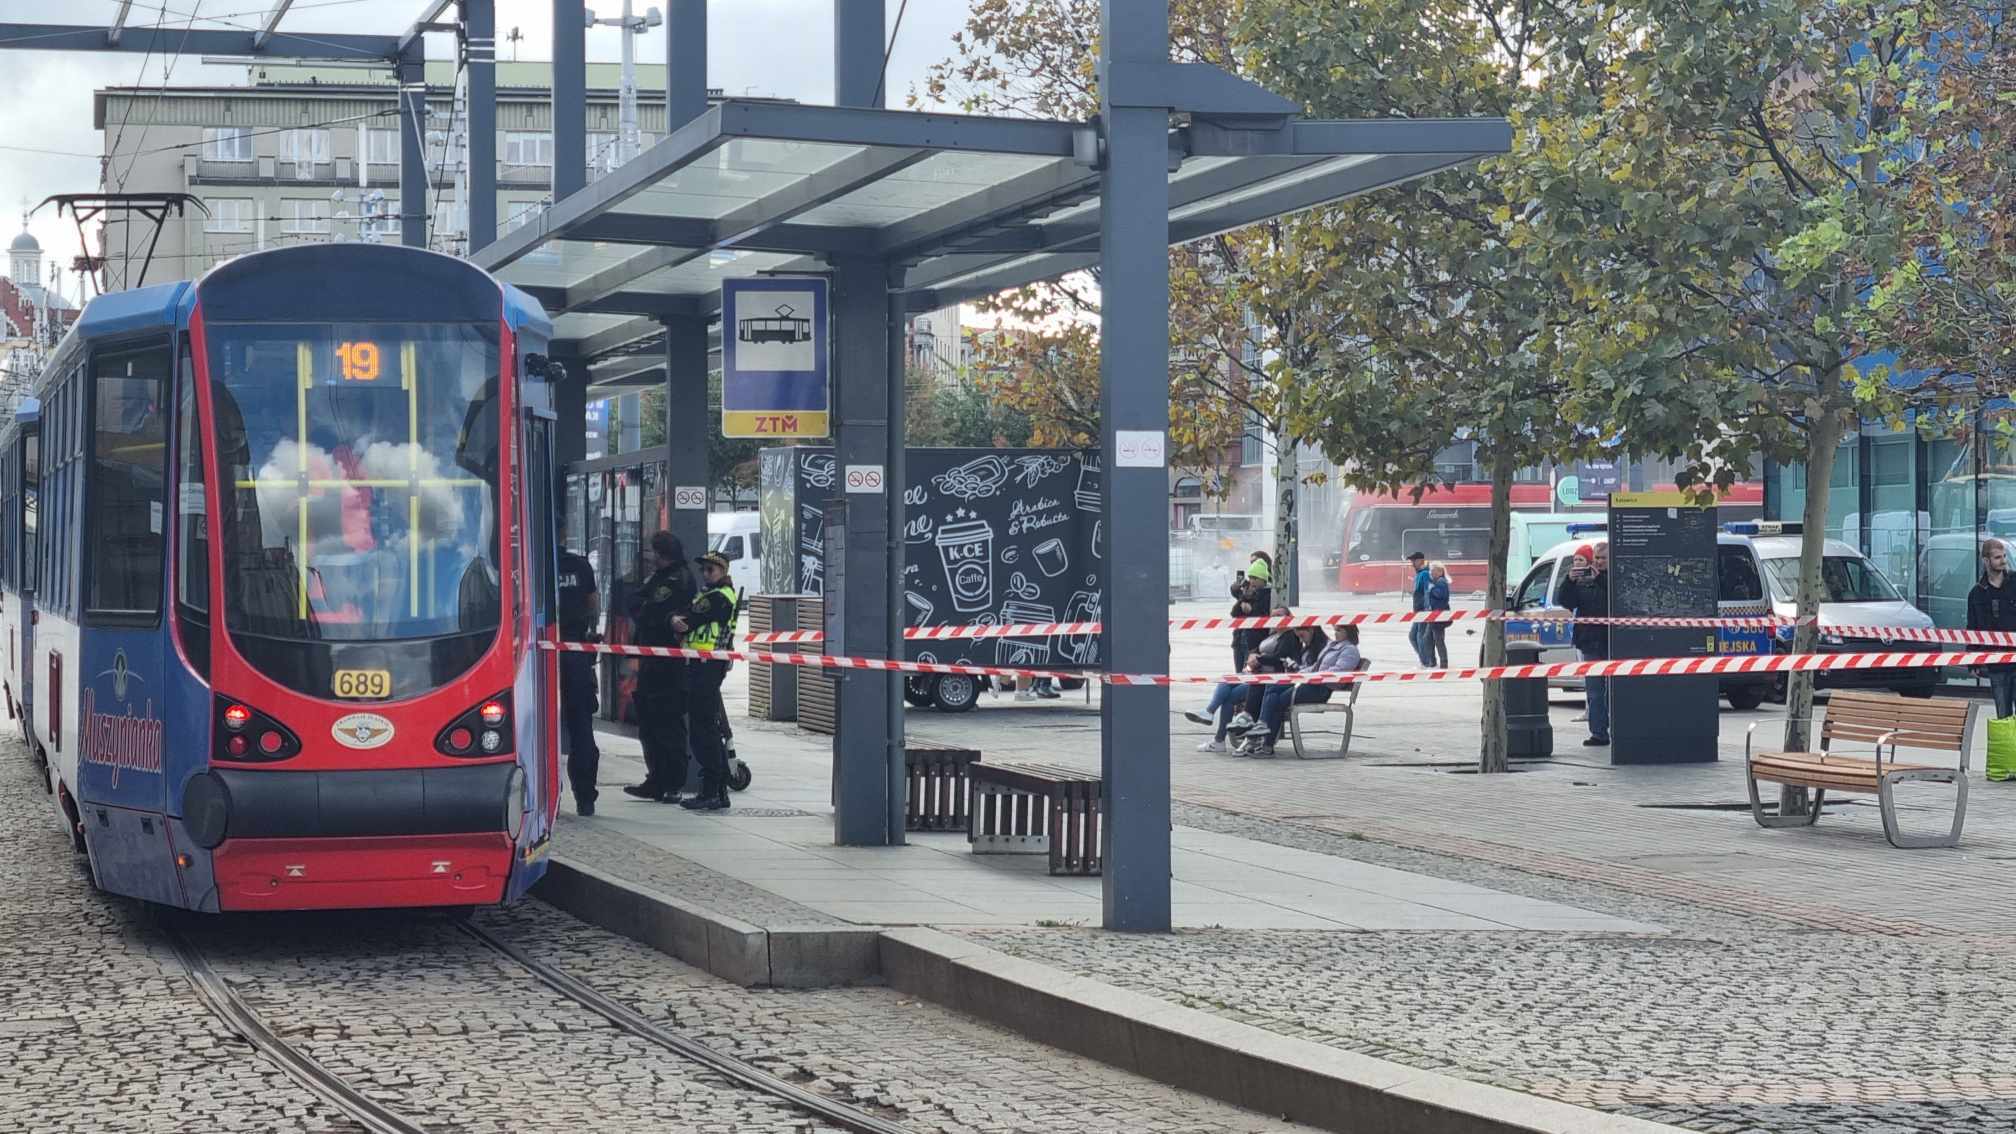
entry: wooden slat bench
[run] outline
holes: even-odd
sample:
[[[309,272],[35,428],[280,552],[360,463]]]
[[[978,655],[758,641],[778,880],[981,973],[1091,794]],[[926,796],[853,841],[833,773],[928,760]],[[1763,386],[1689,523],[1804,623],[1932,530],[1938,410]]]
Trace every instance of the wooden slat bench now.
[[[1099,875],[1101,871],[1100,824],[1103,785],[1099,775],[1051,765],[1015,763],[975,763],[968,766],[973,795],[968,831],[972,853],[1049,853],[1049,874]]]
[[[969,768],[982,758],[978,750],[930,741],[905,739],[906,776],[908,788],[905,827],[907,831],[950,831],[967,829],[969,810]]]
[[[1753,816],[1764,827],[1810,826],[1817,820],[1827,791],[1877,794],[1886,838],[1899,848],[1948,847],[1958,845],[1966,814],[1968,749],[1975,706],[1969,701],[1917,699],[1883,694],[1836,692],[1830,697],[1820,729],[1819,752],[1753,752],[1746,733],[1746,773]],[[1956,798],[1950,832],[1942,836],[1912,836],[1900,832],[1895,814],[1894,785],[1912,780],[1955,784]],[[1809,813],[1796,816],[1766,816],[1757,789],[1759,780],[1814,790]],[[1958,753],[1959,768],[1897,762],[1900,746]],[[1872,743],[1874,756],[1841,755],[1830,750],[1835,741]],[[1882,749],[1890,748],[1887,761]]]

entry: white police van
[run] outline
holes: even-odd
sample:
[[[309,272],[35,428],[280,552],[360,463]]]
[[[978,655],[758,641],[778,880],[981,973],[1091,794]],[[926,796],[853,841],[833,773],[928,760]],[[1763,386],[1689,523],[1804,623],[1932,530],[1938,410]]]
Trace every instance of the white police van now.
[[[1881,628],[1932,628],[1933,619],[1906,601],[1880,570],[1853,546],[1831,538],[1823,543],[1819,652],[1886,652],[1939,649],[1932,643],[1897,642],[1881,634]],[[1730,618],[1772,615],[1788,619],[1796,616],[1801,524],[1770,521],[1726,523],[1717,537],[1720,616]],[[1515,612],[1560,611],[1558,598],[1576,548],[1604,538],[1603,522],[1574,525],[1570,538],[1543,553],[1510,593],[1508,607]],[[1816,675],[1816,688],[1881,688],[1911,696],[1930,696],[1938,681],[1938,670],[1931,667],[1819,671]],[[1507,642],[1539,643],[1542,663],[1577,661],[1570,626],[1514,618],[1507,621]],[[1716,654],[1753,654],[1790,651],[1792,630],[1789,626],[1774,631],[1715,628]],[[1744,710],[1783,696],[1784,674],[1722,675],[1721,692],[1733,707]],[[1829,627],[1879,627],[1875,636],[1847,637],[1827,631]],[[1556,686],[1579,689],[1581,679],[1561,679]]]

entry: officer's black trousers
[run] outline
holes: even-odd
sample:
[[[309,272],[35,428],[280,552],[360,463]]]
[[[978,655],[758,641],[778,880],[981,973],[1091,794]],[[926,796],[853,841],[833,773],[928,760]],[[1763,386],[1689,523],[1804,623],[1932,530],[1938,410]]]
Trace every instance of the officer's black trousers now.
[[[684,786],[687,760],[687,727],[689,663],[683,660],[647,658],[640,663],[635,700],[647,772],[646,782],[662,796],[677,792]]]
[[[688,700],[689,724],[695,758],[701,770],[703,794],[710,795],[725,791],[727,776],[726,755],[722,735],[720,688],[730,667],[725,661],[694,662],[689,674],[691,682]]]
[[[596,784],[599,768],[599,748],[594,735],[593,720],[598,706],[595,674],[596,658],[589,654],[569,652],[562,654],[560,661],[562,723],[568,750],[567,771],[576,803],[592,804],[597,798]]]

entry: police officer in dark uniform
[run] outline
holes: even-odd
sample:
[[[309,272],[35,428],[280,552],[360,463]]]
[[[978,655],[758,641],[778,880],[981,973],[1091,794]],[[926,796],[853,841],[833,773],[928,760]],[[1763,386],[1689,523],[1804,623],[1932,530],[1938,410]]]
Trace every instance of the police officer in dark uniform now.
[[[597,795],[596,781],[599,768],[599,751],[592,722],[598,706],[595,654],[563,650],[560,659],[562,725],[568,753],[568,774],[579,816],[592,816]],[[600,642],[600,635],[595,628],[600,612],[598,587],[591,562],[577,552],[563,549],[558,556],[559,624],[563,641],[581,643]]]
[[[640,660],[635,700],[647,771],[645,782],[623,789],[632,797],[677,803],[686,776],[687,748],[688,663],[684,659],[645,657]],[[681,646],[687,629],[686,618],[693,606],[694,582],[679,539],[668,531],[659,531],[649,541],[655,569],[639,588],[633,602],[634,643],[647,646]]]
[[[689,667],[688,727],[702,778],[699,794],[683,802],[684,807],[695,810],[718,810],[730,807],[727,792],[727,765],[720,716],[720,688],[730,666],[727,660],[695,660]],[[695,649],[729,649],[736,611],[735,590],[727,581],[730,567],[728,560],[716,551],[697,559],[702,587],[687,618],[687,644]]]

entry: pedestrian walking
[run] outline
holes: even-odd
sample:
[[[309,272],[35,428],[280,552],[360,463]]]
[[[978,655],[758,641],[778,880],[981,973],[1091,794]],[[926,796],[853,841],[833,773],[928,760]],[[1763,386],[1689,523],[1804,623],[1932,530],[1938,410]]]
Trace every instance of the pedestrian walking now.
[[[1967,603],[1967,626],[1969,630],[2016,632],[2016,586],[2010,580],[2007,548],[2000,539],[1988,538],[1980,546],[1981,576],[1969,593]],[[2016,664],[1979,667],[1976,672],[1987,679],[1994,702],[1996,719],[2016,716]]]
[[[647,657],[640,662],[635,701],[647,772],[645,782],[623,789],[633,797],[670,803],[678,801],[686,778],[687,750],[688,667],[684,659]],[[682,543],[668,531],[660,531],[651,538],[650,553],[653,570],[637,590],[632,614],[635,644],[647,646],[681,646],[686,626],[684,617],[692,611],[694,592],[693,575],[685,560]]]
[[[598,795],[599,751],[592,722],[599,707],[596,654],[566,650],[560,657],[560,692],[563,733],[567,748],[567,773],[579,816],[593,816]],[[602,640],[595,627],[600,612],[597,582],[591,561],[573,550],[562,550],[558,558],[559,629],[564,642],[591,644]]]
[[[720,689],[730,664],[727,660],[699,659],[689,664],[688,731],[702,778],[698,793],[681,804],[690,810],[720,810],[730,807],[727,791],[728,769],[719,716],[721,709]],[[711,650],[727,648],[736,615],[736,595],[728,578],[731,564],[720,552],[711,552],[696,560],[702,586],[689,611],[678,623],[690,648]]]
[[[1448,612],[1451,608],[1451,583],[1446,566],[1441,560],[1429,563],[1430,580],[1427,595],[1427,609],[1432,612]],[[1426,623],[1429,664],[1436,668],[1448,668],[1450,664],[1446,638],[1449,625],[1446,621]]]
[[[1427,567],[1425,554],[1417,550],[1409,553],[1406,559],[1412,569],[1411,598],[1411,610],[1415,612],[1428,610],[1428,594],[1431,576]],[[1433,666],[1433,658],[1429,652],[1427,623],[1418,621],[1410,624],[1409,640],[1419,662],[1424,666]]]
[[[1557,603],[1577,617],[1571,638],[1583,661],[1601,661],[1609,658],[1610,639],[1608,623],[1583,621],[1608,617],[1610,608],[1607,542],[1580,545],[1574,552],[1568,579],[1562,584]],[[1607,678],[1587,677],[1585,683],[1589,737],[1584,742],[1584,746],[1606,746],[1610,744],[1610,722]]]

